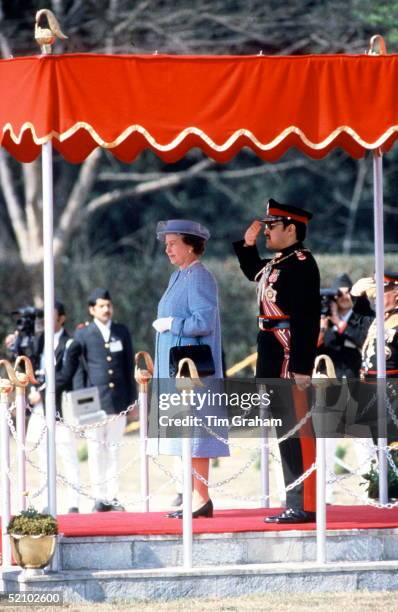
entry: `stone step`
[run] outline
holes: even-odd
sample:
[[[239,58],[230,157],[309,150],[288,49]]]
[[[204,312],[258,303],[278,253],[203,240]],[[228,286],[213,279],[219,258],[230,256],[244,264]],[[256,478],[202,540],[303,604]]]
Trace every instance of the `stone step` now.
[[[141,536],[85,537],[64,537],[60,539],[59,554],[59,569],[64,570],[121,570],[163,568],[182,565],[183,561],[182,536],[164,535]],[[313,562],[316,558],[316,537],[314,531],[289,530],[274,532],[251,532],[195,535],[193,542],[193,558],[195,567],[211,565],[300,562]],[[331,530],[327,532],[327,560],[332,562],[343,561],[377,561],[398,560],[398,529],[353,529],[351,530]]]
[[[182,598],[217,597],[232,597],[252,594],[307,592],[351,592],[359,590],[377,591],[386,590],[398,590],[398,561],[368,561],[355,563],[347,562],[337,562],[321,565],[313,563],[259,564],[247,565],[239,564],[210,566],[186,570],[179,567],[172,567],[165,569],[113,571],[68,571],[31,576],[25,572],[11,571],[0,574],[0,589],[7,592],[38,592],[61,591],[64,598],[64,603],[77,604],[85,602],[105,602],[175,600]]]

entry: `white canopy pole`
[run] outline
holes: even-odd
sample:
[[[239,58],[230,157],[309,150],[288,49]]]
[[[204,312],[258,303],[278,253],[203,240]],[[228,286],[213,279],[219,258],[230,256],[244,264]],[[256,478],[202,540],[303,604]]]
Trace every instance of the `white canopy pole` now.
[[[11,569],[11,549],[10,538],[6,531],[10,520],[11,512],[11,506],[10,471],[10,447],[8,417],[9,395],[10,390],[4,386],[0,386],[0,443],[1,465],[1,477],[0,481],[1,485],[1,535],[2,555],[1,570],[4,571]]]
[[[48,511],[55,517],[57,512],[56,503],[56,465],[55,442],[55,374],[54,351],[54,267],[53,244],[53,180],[52,157],[52,145],[51,141],[42,145],[42,174],[43,196],[43,256],[44,262],[43,266],[44,274],[44,323],[45,345],[44,349],[45,361],[45,379],[46,383],[45,396],[45,402],[47,433],[47,467],[48,489]]]
[[[269,493],[270,486],[269,479],[269,445],[270,441],[268,428],[264,426],[261,429],[261,434],[260,438],[261,442],[260,454],[261,492],[260,505],[267,508],[270,506]],[[269,415],[267,407],[263,402],[260,406],[260,417],[264,419]],[[266,391],[266,387],[265,386],[260,389]]]
[[[192,569],[192,552],[193,544],[192,539],[193,535],[192,522],[192,462],[191,439],[190,437],[182,437],[182,452],[183,474],[183,565],[185,569]]]
[[[383,169],[381,152],[377,151],[373,153],[374,204],[374,223],[375,257],[376,301],[376,324],[377,330],[376,334],[377,360],[377,399],[379,432],[378,443],[379,475],[379,501],[384,504],[388,502],[387,461],[387,455],[384,448],[387,444],[386,432],[386,407],[385,403],[386,383],[386,376],[384,314],[384,231],[383,208]]]
[[[325,438],[318,435],[316,437],[316,463],[317,467],[316,474],[316,530],[317,552],[317,562],[320,564],[326,564],[326,442]],[[324,419],[324,413],[320,419]],[[322,431],[319,432],[322,436]]]
[[[27,505],[26,488],[26,457],[25,448],[26,436],[25,425],[26,403],[26,387],[22,386],[16,386],[15,394],[16,410],[16,428],[18,444],[17,447],[17,463],[18,469],[17,473],[18,505],[19,510],[26,510]]]

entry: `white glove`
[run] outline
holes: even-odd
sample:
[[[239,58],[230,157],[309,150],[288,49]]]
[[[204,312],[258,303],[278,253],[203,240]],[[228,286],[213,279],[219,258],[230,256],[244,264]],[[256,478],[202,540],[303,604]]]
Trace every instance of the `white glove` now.
[[[160,333],[170,330],[172,325],[173,317],[164,317],[162,318],[156,319],[152,324],[152,325],[157,332]]]
[[[351,295],[356,297],[361,295],[365,293],[370,296],[374,293],[375,289],[375,280],[371,277],[360,278],[352,287],[351,290]]]

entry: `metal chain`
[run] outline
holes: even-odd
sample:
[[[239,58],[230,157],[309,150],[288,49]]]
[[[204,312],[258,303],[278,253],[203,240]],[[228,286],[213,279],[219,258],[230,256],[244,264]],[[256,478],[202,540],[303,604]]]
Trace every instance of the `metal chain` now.
[[[69,429],[75,433],[80,434],[81,432],[93,430],[103,427],[116,420],[123,416],[125,416],[135,408],[138,408],[138,403],[134,402],[123,411],[117,414],[115,414],[105,419],[91,424],[79,426],[72,425],[67,423],[63,417],[57,411],[57,419]]]
[[[398,421],[397,417],[392,409],[392,405],[391,404],[390,399],[387,394],[386,397],[386,403],[388,411],[393,422],[398,432]],[[390,390],[391,389],[391,385],[389,385]]]
[[[182,479],[174,474],[167,468],[161,463],[157,460],[155,456],[150,456],[150,458],[155,465],[167,476],[175,483],[183,484],[182,483]]]
[[[274,459],[280,462],[278,458],[274,456],[270,448],[268,443],[263,443],[258,447],[250,447],[233,443],[219,435],[206,425],[202,422],[200,426],[204,428],[208,433],[214,437],[219,441],[231,447],[235,447],[240,448],[246,450],[260,450],[263,448],[268,448]],[[282,443],[292,436],[311,418],[313,413],[313,409],[311,409],[289,432],[280,438],[277,439],[278,444]]]
[[[102,440],[86,435],[84,431],[76,432],[68,425],[64,422],[60,423],[74,434],[81,439],[91,443],[97,444],[106,448],[115,448],[132,447],[136,447],[136,441],[128,442],[110,442]]]
[[[203,477],[194,469],[192,469],[192,475],[197,479],[210,488],[217,488],[226,484],[236,479],[244,473],[258,458],[254,457],[247,462],[240,470],[231,476],[221,481],[215,483],[211,483]]]
[[[28,454],[33,452],[39,447],[43,440],[45,434],[47,430],[47,426],[45,423],[36,442],[29,448],[23,443],[19,439],[13,421],[11,414],[12,411],[11,406],[8,410],[7,421],[8,425],[14,439],[18,446],[22,447],[25,453]]]
[[[77,485],[71,482],[61,473],[57,473],[57,480],[61,485],[70,487],[75,490],[79,494],[95,502],[97,498],[96,498],[85,491],[84,489],[90,488],[91,485]],[[155,491],[144,497],[134,498],[134,501],[128,500],[121,500],[127,505],[139,505],[144,502],[150,500],[156,494],[168,485],[171,481],[166,481]],[[27,461],[35,470],[39,471],[42,475],[47,476],[47,473],[34,462],[27,457]],[[45,485],[35,494],[29,497],[34,497],[38,495],[48,486],[46,482]],[[129,463],[124,466],[123,470],[131,464]],[[102,484],[108,481],[104,481],[98,484]]]
[[[80,438],[93,442],[108,448],[119,448],[131,446],[135,446],[136,442],[122,442],[120,443],[103,441],[86,435],[84,430],[87,428],[93,429],[97,429],[98,427],[111,422],[116,419],[114,417],[118,418],[124,415],[135,407],[132,404],[127,410],[106,420],[92,425],[82,426],[75,426],[68,424],[57,412],[57,423],[61,424]],[[38,418],[41,418],[44,424],[42,432],[40,436],[39,442],[35,444],[29,452],[36,449],[39,445],[44,434],[47,428],[45,417],[41,415],[37,415]],[[13,439],[17,440],[15,434]]]
[[[47,488],[47,482],[45,482],[42,486],[33,493],[29,493],[29,498],[32,499],[33,499],[40,496]]]
[[[249,460],[238,472],[224,480],[213,484],[210,483],[194,469],[192,469],[192,475],[199,480],[209,488],[217,488],[237,478],[256,461],[256,457]],[[292,483],[285,488],[286,492],[291,490],[303,482],[310,474],[316,470],[316,461],[309,468]],[[152,461],[159,467],[159,469],[175,482],[182,483],[182,479],[177,477],[173,474],[162,464],[154,457],[151,457]]]
[[[291,490],[303,482],[310,474],[316,470],[316,462],[314,462],[305,472],[292,483],[289,485],[285,487],[285,491],[287,492]]]
[[[279,444],[285,441],[289,438],[293,436],[312,416],[313,412],[313,409],[311,409],[289,432],[280,438],[278,438],[278,444]]]
[[[343,490],[344,490],[356,499],[360,501],[365,505],[370,505],[379,509],[392,509],[398,507],[398,502],[389,502],[385,504],[375,501],[368,497],[360,496],[352,492],[352,490],[342,485]]]
[[[387,459],[389,463],[392,470],[397,478],[398,478],[398,468],[395,463],[391,454],[391,451],[387,451],[386,453]]]

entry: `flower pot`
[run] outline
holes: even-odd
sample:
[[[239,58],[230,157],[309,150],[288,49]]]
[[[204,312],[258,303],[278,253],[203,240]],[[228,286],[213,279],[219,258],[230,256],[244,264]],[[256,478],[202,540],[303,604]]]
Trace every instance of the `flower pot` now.
[[[56,535],[20,535],[10,533],[12,553],[17,564],[23,568],[32,569],[41,569],[47,566],[50,562],[55,552],[57,537]]]

